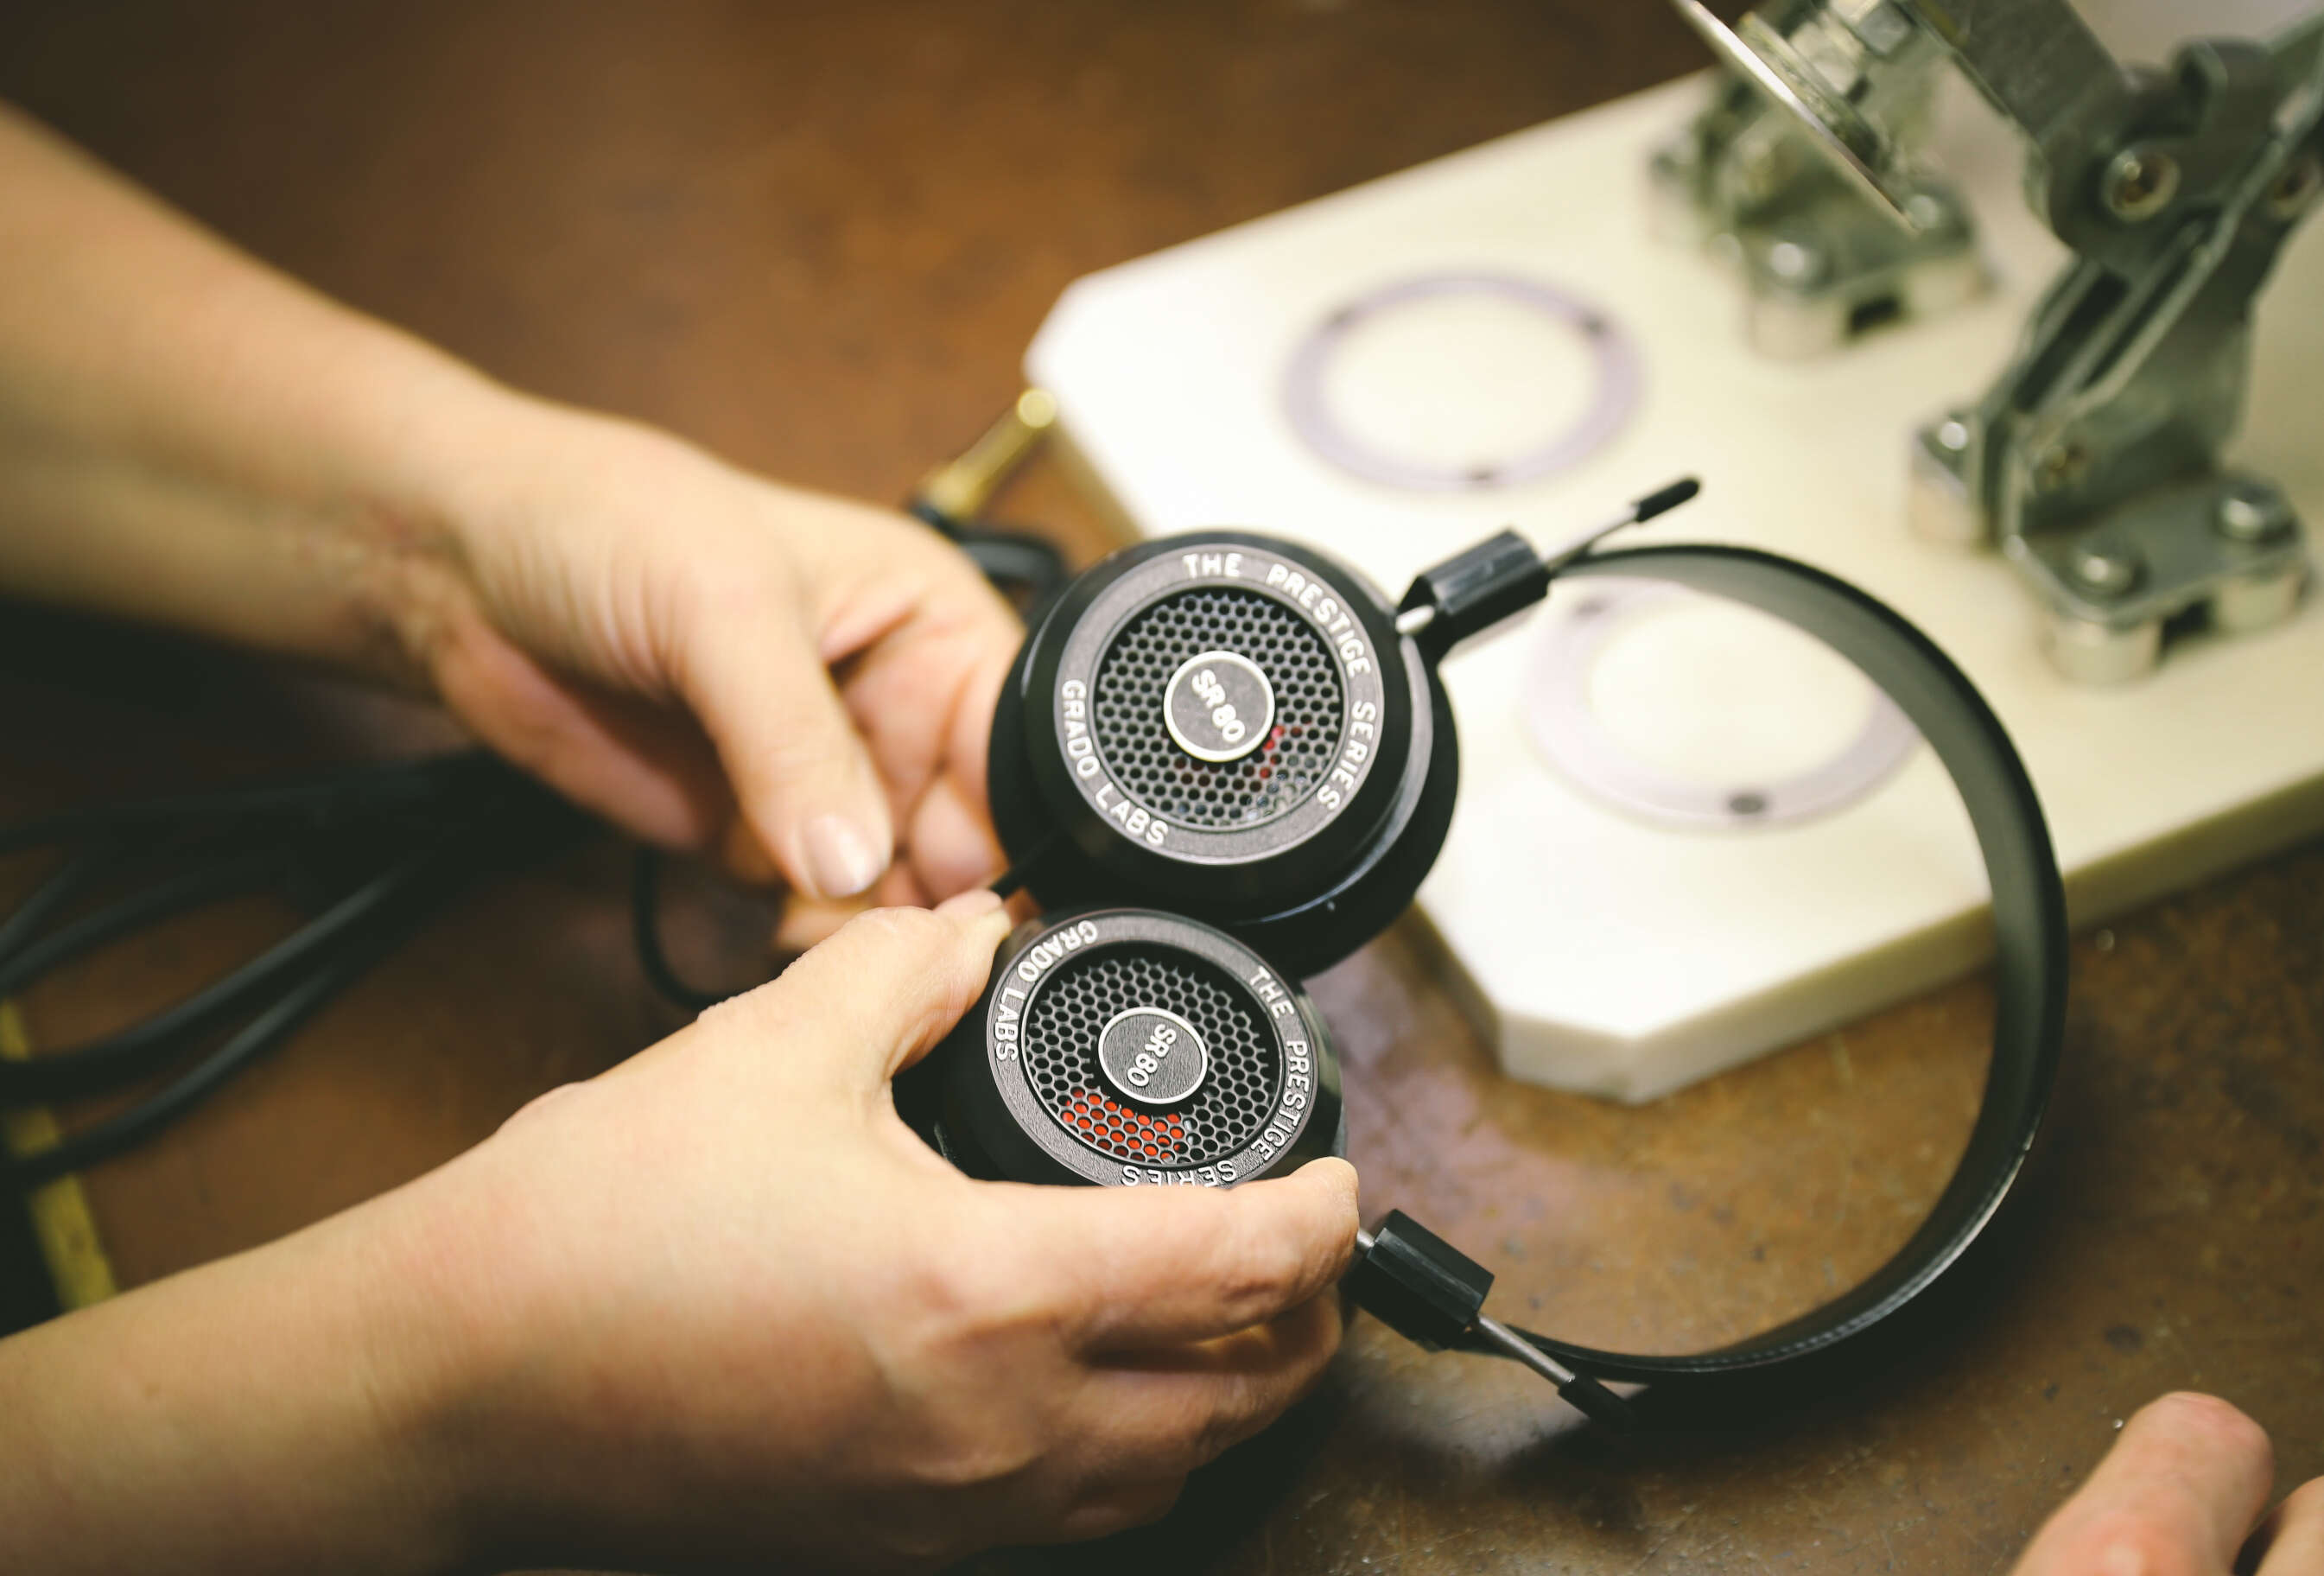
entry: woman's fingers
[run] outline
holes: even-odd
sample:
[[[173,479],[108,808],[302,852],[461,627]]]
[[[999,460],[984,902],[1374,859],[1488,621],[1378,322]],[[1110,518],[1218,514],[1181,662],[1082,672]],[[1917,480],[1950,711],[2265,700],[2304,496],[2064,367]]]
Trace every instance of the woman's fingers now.
[[[981,994],[1009,921],[998,898],[978,889],[934,909],[881,908],[854,917],[793,963],[775,982],[706,1011],[694,1031],[733,1040],[752,1056],[810,1036],[827,1054],[779,1063],[787,1075],[834,1083],[860,1095],[883,1091],[895,1073],[931,1047]]]
[[[928,600],[945,594],[943,577],[921,565],[916,571],[935,585],[920,592],[907,616],[840,664],[840,692],[890,792],[891,806],[901,817],[945,764],[954,718],[964,702],[964,689],[988,651],[1014,650],[1006,632],[990,632],[955,608],[928,607]]]
[[[1271,1424],[1314,1382],[1337,1350],[1343,1327],[1336,1298],[1326,1291],[1265,1323],[1211,1340],[1108,1359],[1090,1393],[1100,1407],[1108,1429],[1146,1470],[1192,1470]]]
[[[1105,1486],[1089,1492],[1043,1531],[1039,1541],[1056,1543],[1078,1542],[1099,1538],[1156,1521],[1168,1513],[1185,1488],[1185,1477],[1181,1475]]]
[[[849,922],[880,904],[868,898],[825,900],[791,893],[787,895],[770,939],[772,950],[781,958],[801,955],[830,937]],[[883,892],[888,883],[885,877],[878,886]]]
[[[1221,1338],[1085,1369],[1066,1415],[1057,1425],[1059,1470],[1046,1501],[1037,1505],[1012,1535],[1047,1542],[1096,1537],[1158,1518],[1171,1507],[1187,1475],[1272,1423],[1314,1382],[1336,1349],[1342,1326],[1334,1298],[1319,1296],[1268,1323]]]
[[[2324,1478],[2318,1478],[2297,1488],[2273,1511],[2248,1540],[2235,1569],[2256,1576],[2312,1576],[2324,1571]]]
[[[2017,1576],[2111,1576],[2121,1573],[2206,1572],[2225,1575],[2264,1501],[2273,1472],[2269,1442],[2258,1425],[2225,1401],[2203,1394],[2180,1393],[2162,1396],[2135,1414],[2086,1483],[2039,1531],[2017,1566]]]
[[[1289,1175],[1231,1189],[1034,1189],[1011,1198],[1011,1207],[1021,1212],[1020,1240],[1053,1287],[1068,1346],[1094,1359],[1204,1341],[1270,1321],[1314,1297],[1344,1270],[1357,1228],[1355,1171],[1343,1161],[1323,1158]]]
[[[695,848],[709,843],[733,816],[733,800],[711,744],[693,718],[646,699],[552,670],[479,618],[447,631],[432,654],[431,677],[446,704],[501,755],[542,779],[576,803],[650,842],[669,848]]]
[[[991,720],[1001,699],[1007,677],[1024,639],[1024,631],[1011,615],[1006,629],[1006,640],[987,643],[964,685],[961,704],[954,720],[947,757],[954,780],[967,790],[968,801],[976,814],[989,823],[991,812],[988,792]]]
[[[992,880],[1006,862],[983,812],[955,775],[948,772],[934,779],[912,815],[906,841],[911,871],[920,889],[938,899]]]
[[[888,868],[895,842],[886,788],[835,688],[793,594],[778,575],[753,576],[735,566],[697,593],[678,617],[672,679],[715,742],[744,815],[793,884],[815,898],[842,899],[868,889]]]

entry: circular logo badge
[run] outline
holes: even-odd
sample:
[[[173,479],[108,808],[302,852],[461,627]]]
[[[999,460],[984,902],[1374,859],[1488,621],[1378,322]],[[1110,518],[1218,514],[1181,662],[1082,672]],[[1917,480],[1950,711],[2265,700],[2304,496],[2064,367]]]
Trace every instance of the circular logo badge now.
[[[1236,760],[1260,746],[1274,724],[1275,700],[1270,683],[1260,668],[1236,652],[1214,650],[1193,657],[1181,665],[1170,679],[1164,698],[1165,723],[1175,742],[1190,755],[1211,763]]]
[[[1139,1005],[1115,1015],[1100,1032],[1097,1060],[1105,1076],[1120,1093],[1134,1102],[1149,1105],[1175,1104],[1199,1090],[1208,1071],[1208,1051],[1200,1035],[1185,1018],[1157,1008]]]

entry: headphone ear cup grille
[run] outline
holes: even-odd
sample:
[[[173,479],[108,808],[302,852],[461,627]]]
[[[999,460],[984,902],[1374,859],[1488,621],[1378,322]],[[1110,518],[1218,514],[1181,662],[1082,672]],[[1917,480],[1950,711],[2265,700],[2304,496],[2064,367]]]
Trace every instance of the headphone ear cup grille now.
[[[1127,548],[1076,578],[1018,653],[991,732],[989,800],[1014,881],[1047,908],[1124,905],[1174,912],[1226,932],[1297,978],[1328,966],[1367,941],[1406,904],[1441,845],[1457,773],[1452,718],[1431,666],[1394,625],[1395,613],[1376,589],[1320,555],[1263,536],[1225,532]],[[1071,1169],[1094,1155],[1040,1126],[1048,1157]],[[1025,1111],[1038,1107],[1027,1085],[1010,1083]]]
[[[1330,649],[1312,625],[1274,597],[1227,586],[1181,591],[1155,603],[1122,630],[1102,659],[1094,687],[1093,733],[1099,753],[1126,792],[1169,820],[1197,830],[1229,830],[1263,824],[1297,806],[1325,779],[1340,746],[1345,698]],[[1241,656],[1265,673],[1275,696],[1273,726],[1257,749],[1231,762],[1203,761],[1176,747],[1166,724],[1163,698],[1173,676],[1192,657],[1220,650]]]
[[[1103,1156],[1157,1168],[1184,1168],[1207,1165],[1241,1151],[1265,1127],[1281,1090],[1283,1069],[1274,1038],[1245,990],[1207,961],[1179,951],[1139,945],[1107,947],[1061,964],[1033,1002],[1021,1039],[1024,1073],[1042,1107],[1072,1136]],[[1183,1104],[1148,1111],[1118,1098],[1099,1065],[1097,1047],[1104,1028],[1119,1014],[1139,1007],[1174,1013],[1195,1028],[1208,1047],[1208,1070],[1201,1086]]]

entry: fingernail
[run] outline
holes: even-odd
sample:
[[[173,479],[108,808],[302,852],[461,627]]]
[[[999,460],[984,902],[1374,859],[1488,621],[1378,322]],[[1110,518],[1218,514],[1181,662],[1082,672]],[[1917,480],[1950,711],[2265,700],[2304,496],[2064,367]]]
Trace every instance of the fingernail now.
[[[806,876],[820,898],[832,899],[850,897],[868,889],[887,867],[885,857],[853,823],[837,815],[825,815],[810,820],[803,829],[801,841]]]
[[[978,887],[962,891],[938,904],[935,912],[957,920],[964,920],[995,911],[1002,907],[1002,899],[988,888]]]

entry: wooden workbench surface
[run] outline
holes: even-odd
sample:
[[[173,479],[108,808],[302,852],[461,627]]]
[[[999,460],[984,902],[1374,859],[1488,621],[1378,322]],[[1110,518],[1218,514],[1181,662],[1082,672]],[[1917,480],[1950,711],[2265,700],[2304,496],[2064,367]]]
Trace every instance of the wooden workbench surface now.
[[[21,0],[0,17],[0,89],[273,263],[533,390],[654,420],[786,480],[891,499],[1014,394],[1019,353],[1057,291],[1075,275],[1668,78],[1702,58],[1662,5],[1554,0],[1145,5],[1121,0],[800,5],[119,4]],[[2046,1157],[2003,1275],[1950,1329],[1893,1371],[1753,1423],[1615,1443],[1581,1431],[1536,1382],[1505,1364],[1422,1355],[1361,1322],[1323,1389],[1227,1481],[1204,1485],[1171,1525],[1103,1551],[1003,1557],[998,1566],[1320,1572],[1997,1570],[2140,1402],[2181,1386],[2226,1394],[2273,1432],[2285,1483],[2323,1471],[2324,848],[2311,847],[2164,904],[2078,945],[2066,1073]],[[1371,1210],[1401,1204],[1496,1265],[1508,1316],[1583,1341],[1674,1351],[1742,1334],[1820,1301],[1900,1243],[1959,1149],[1978,1088],[1989,999],[1972,981],[1637,1111],[1511,1085],[1426,976],[1410,938],[1392,935],[1316,982],[1346,1055],[1352,1147]],[[608,839],[480,889],[298,1037],[168,1136],[88,1179],[115,1268],[131,1284],[272,1237],[413,1175],[476,1141],[532,1092],[605,1066],[674,1026],[629,961],[622,851]],[[0,605],[0,816],[453,742],[426,709],[226,654]],[[282,917],[254,905],[153,935],[24,1003],[35,1042],[67,1044],[182,989],[276,932]],[[752,911],[695,892],[673,919],[696,969],[753,967]],[[1037,471],[1009,504],[1091,549],[1101,529],[1054,474]],[[0,896],[32,872],[0,865]]]

